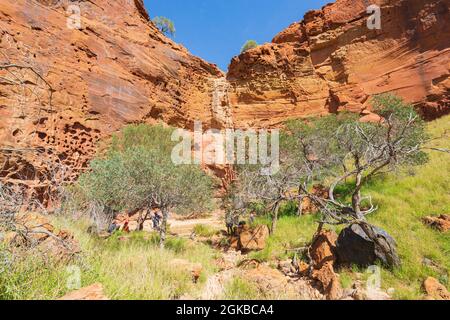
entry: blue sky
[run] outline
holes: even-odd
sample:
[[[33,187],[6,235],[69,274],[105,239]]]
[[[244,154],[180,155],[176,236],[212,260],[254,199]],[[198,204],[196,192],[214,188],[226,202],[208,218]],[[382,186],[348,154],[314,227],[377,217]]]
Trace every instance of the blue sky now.
[[[252,39],[260,43],[270,42],[275,35],[293,22],[301,20],[305,12],[312,9],[318,9],[333,0],[143,0],[151,17],[160,16],[165,16],[174,21],[177,31],[174,40],[184,45],[194,54],[210,62],[218,64],[221,69],[226,71],[231,58],[239,53],[242,46],[246,40]]]

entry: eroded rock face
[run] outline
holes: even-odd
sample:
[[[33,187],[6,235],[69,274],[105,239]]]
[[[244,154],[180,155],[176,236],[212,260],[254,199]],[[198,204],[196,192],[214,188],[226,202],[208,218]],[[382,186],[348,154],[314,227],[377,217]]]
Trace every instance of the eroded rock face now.
[[[276,36],[272,42],[247,51],[232,60],[229,68],[228,79],[232,85],[231,100],[235,125],[240,127],[261,126],[276,126],[288,118],[303,117],[345,110],[366,114],[370,109],[369,98],[378,93],[394,92],[417,106],[425,118],[433,119],[449,112],[450,25],[449,0],[379,0],[369,2],[381,6],[381,30],[367,28],[366,0],[338,0],[322,9],[308,12],[303,21],[293,24]]]
[[[41,189],[41,200],[49,201],[50,196],[43,193],[51,177],[60,168],[50,168],[57,163],[69,167],[71,172],[65,174],[74,179],[87,166],[88,161],[96,151],[99,141],[129,123],[160,121],[179,127],[190,127],[194,119],[203,120],[205,127],[212,124],[211,102],[212,98],[212,81],[224,76],[217,67],[191,55],[186,49],[162,35],[151,23],[141,0],[119,0],[115,1],[99,0],[73,2],[68,0],[3,0],[0,9],[0,65],[9,65],[8,70],[0,69],[0,179],[23,182],[37,190]],[[72,19],[77,7],[80,13],[80,29]]]

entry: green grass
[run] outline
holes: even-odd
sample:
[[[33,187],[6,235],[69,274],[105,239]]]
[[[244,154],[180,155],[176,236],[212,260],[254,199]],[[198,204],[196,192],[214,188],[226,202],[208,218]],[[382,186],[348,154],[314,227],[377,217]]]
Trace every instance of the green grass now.
[[[213,264],[218,252],[205,245],[179,238],[169,237],[164,250],[158,248],[159,235],[146,233],[116,234],[108,240],[101,240],[87,234],[88,221],[75,221],[55,216],[53,222],[57,227],[71,231],[81,246],[83,254],[71,264],[81,270],[81,285],[85,286],[98,282],[103,284],[107,296],[112,299],[174,299],[184,296],[196,297],[202,289],[207,276],[215,271]],[[405,169],[373,182],[364,189],[364,194],[371,194],[379,210],[369,217],[370,222],[385,229],[396,239],[402,266],[393,271],[382,269],[382,285],[384,289],[394,288],[394,299],[419,299],[423,297],[421,286],[426,277],[434,276],[449,288],[450,260],[450,236],[425,226],[420,219],[425,216],[450,212],[450,155],[430,151],[430,162],[413,170]],[[71,290],[66,287],[71,275],[70,266],[46,259],[35,254],[14,262],[13,268],[0,268],[0,299],[52,299],[60,297]],[[290,249],[301,247],[309,242],[317,227],[316,216],[295,217],[293,205],[287,205],[282,208],[275,234],[268,239],[266,249],[252,253],[248,257],[271,263],[291,257],[293,253]],[[230,299],[254,299],[267,297],[253,285],[237,277],[226,286],[226,297]],[[204,271],[198,284],[194,284],[189,273],[170,266],[171,259],[183,259],[203,265]],[[339,270],[342,287],[350,287],[357,273],[363,274],[359,278],[364,281],[369,275],[364,271],[355,268]],[[450,115],[428,124],[430,135],[437,137],[450,128]],[[216,230],[200,225],[195,227],[197,234],[207,236],[214,234]],[[450,140],[441,139],[434,142],[435,146],[450,148]],[[423,266],[423,258],[431,259],[438,268]],[[256,224],[270,224],[268,218],[259,218]],[[121,241],[122,236],[130,237],[127,241]],[[6,251],[0,250],[2,256]]]
[[[195,225],[193,231],[194,229],[195,234],[202,237],[210,237],[219,233],[220,231],[220,230],[211,226],[202,224],[197,224],[199,225]]]
[[[22,258],[18,261],[16,260],[12,266],[0,273],[0,300],[45,299],[51,299],[60,297],[67,292],[66,285],[71,277],[70,269],[64,264],[46,260],[40,254],[36,253],[30,254],[29,252],[26,257]],[[94,282],[95,276],[88,268],[87,270],[79,260],[73,263],[82,269],[84,283]]]
[[[312,236],[317,229],[316,216],[304,216],[300,218],[295,216],[283,216],[278,220],[276,232],[267,240],[266,247],[261,251],[250,253],[250,258],[262,261],[268,261],[276,259],[283,260],[293,256],[293,251],[289,250],[305,246],[310,241]],[[260,218],[255,222],[258,224],[270,224],[269,220],[264,218]]]
[[[134,233],[125,236],[130,238],[126,241],[119,240],[122,234],[118,233],[107,240],[103,240],[92,237],[85,232],[88,226],[86,222],[75,222],[62,218],[56,218],[53,222],[57,227],[67,229],[74,233],[76,239],[80,242],[83,252],[82,256],[71,264],[81,269],[81,283],[82,287],[99,282],[103,284],[107,296],[112,299],[176,299],[183,295],[196,296],[201,289],[208,275],[215,271],[213,263],[217,253],[205,245],[192,243],[184,239],[168,238],[166,248],[162,250],[158,247],[159,238],[156,234]],[[15,268],[6,273],[0,274],[0,299],[55,299],[70,291],[66,285],[70,276],[68,272],[67,265],[41,261],[32,255],[29,259],[17,264]],[[197,284],[193,283],[190,273],[170,266],[171,259],[185,259],[191,262],[203,264],[203,272]]]
[[[260,292],[257,287],[253,284],[240,277],[236,277],[228,283],[225,288],[225,300],[252,300],[263,299],[260,294]]]
[[[415,168],[414,172],[406,170],[397,174],[393,174],[370,185],[364,192],[372,195],[375,203],[379,205],[379,210],[368,218],[371,222],[385,229],[397,240],[399,253],[403,266],[392,273],[383,269],[382,276],[382,287],[395,289],[395,297],[401,299],[415,299],[421,297],[421,285],[426,277],[433,276],[441,280],[448,287],[448,275],[450,271],[450,236],[432,229],[424,225],[420,219],[426,216],[450,213],[450,195],[449,191],[450,179],[450,155],[430,150],[430,162],[423,166]],[[429,132],[434,137],[440,137],[445,131],[450,129],[450,115],[429,123]],[[443,138],[432,142],[436,146],[450,148],[450,143],[448,139]],[[424,258],[430,259],[439,266],[439,270],[423,266],[422,262]]]

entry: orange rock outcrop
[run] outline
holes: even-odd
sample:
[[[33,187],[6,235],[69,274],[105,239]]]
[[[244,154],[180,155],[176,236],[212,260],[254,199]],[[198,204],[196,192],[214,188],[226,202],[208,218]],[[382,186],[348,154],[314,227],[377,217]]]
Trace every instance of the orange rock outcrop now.
[[[272,42],[247,51],[232,60],[227,77],[231,85],[230,98],[235,125],[239,127],[266,126],[275,126],[289,118],[319,115],[345,110],[362,113],[370,109],[369,98],[375,94],[393,92],[416,105],[426,119],[432,119],[450,112],[449,94],[450,90],[450,25],[449,0],[378,0],[374,1],[354,0],[338,0],[320,9],[308,12],[302,21],[293,24],[276,36]],[[381,7],[381,29],[369,29],[367,23],[369,16],[367,9],[370,3]]]
[[[223,77],[223,73],[216,67],[190,54],[185,48],[166,37],[152,24],[141,0],[103,0],[81,1],[55,0],[2,0],[0,13],[0,179],[25,184],[38,191],[40,199],[48,202],[50,197],[45,191],[49,181],[56,175],[74,178],[83,170],[96,151],[99,141],[129,123],[161,121],[177,127],[190,127],[193,119],[202,120],[206,126],[212,124],[211,98],[214,79]],[[62,166],[69,168],[70,172],[63,170]]]

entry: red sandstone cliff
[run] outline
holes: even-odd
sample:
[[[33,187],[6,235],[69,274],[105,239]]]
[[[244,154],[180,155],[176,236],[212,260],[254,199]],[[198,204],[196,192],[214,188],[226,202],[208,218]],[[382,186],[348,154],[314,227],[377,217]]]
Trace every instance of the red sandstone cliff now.
[[[39,189],[44,188],[49,178],[50,167],[58,162],[74,169],[71,175],[76,176],[77,172],[87,166],[87,161],[95,154],[97,142],[128,123],[161,120],[177,127],[188,127],[194,118],[208,123],[212,122],[211,99],[211,83],[215,78],[224,76],[217,67],[193,56],[184,48],[161,34],[152,24],[141,0],[95,0],[87,1],[49,0],[2,0],[0,7],[0,65],[10,67],[0,69],[0,172],[0,179],[11,181],[18,180]],[[69,28],[72,12],[70,4],[79,5],[81,16],[81,29]]]
[[[345,110],[363,113],[368,112],[370,95],[393,91],[416,104],[428,119],[449,112],[450,25],[449,0],[379,0],[369,2],[382,5],[381,30],[369,30],[366,25],[368,0],[339,0],[319,10],[308,12],[303,21],[295,23],[274,38],[273,42],[248,51],[232,60],[226,80],[216,67],[192,55],[184,48],[162,35],[152,24],[141,0],[2,0],[0,8],[0,181],[24,183],[46,200],[49,180],[56,175],[76,177],[96,152],[99,142],[127,123],[163,121],[177,127],[190,127],[193,120],[202,120],[205,127],[253,127],[274,126],[289,118],[310,116]],[[78,4],[81,14],[81,29],[69,28],[70,4]],[[225,177],[223,168],[212,168]],[[61,172],[61,164],[69,171]]]
[[[341,110],[350,110],[356,112],[367,112],[369,97],[376,94],[392,91],[418,106],[425,117],[431,119],[449,112],[450,64],[450,25],[449,0],[379,0],[375,1],[353,0],[338,0],[322,9],[308,12],[302,21],[293,24],[274,38],[272,42],[248,51],[232,60],[227,77],[231,84],[230,97],[234,122],[238,127],[276,125],[288,118],[324,114]],[[381,30],[368,30],[367,25],[368,15],[365,10],[369,4],[381,5]]]

